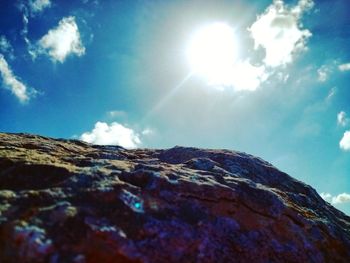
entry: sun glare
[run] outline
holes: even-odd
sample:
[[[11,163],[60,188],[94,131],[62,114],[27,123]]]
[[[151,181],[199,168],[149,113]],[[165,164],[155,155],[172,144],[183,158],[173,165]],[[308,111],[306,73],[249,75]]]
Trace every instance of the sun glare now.
[[[206,78],[210,84],[222,84],[229,83],[230,81],[233,66],[237,56],[237,46],[233,28],[226,24],[217,22],[204,27],[197,31],[193,36],[188,47],[187,54],[191,68],[194,74],[198,74]]]

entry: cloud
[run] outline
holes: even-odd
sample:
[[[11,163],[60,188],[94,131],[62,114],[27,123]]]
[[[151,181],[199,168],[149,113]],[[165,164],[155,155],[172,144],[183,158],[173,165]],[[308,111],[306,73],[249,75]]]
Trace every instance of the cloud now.
[[[262,83],[269,77],[269,73],[266,70],[265,66],[261,65],[262,66],[253,66],[250,62],[246,60],[247,61],[240,61],[233,65],[225,69],[218,71],[213,78],[208,78],[208,84],[212,86],[216,86],[219,88],[227,86],[232,86],[235,91],[244,91],[242,90],[251,91],[255,91],[260,85]]]
[[[8,56],[11,58],[9,59],[14,59],[14,50],[12,46],[5,36],[3,35],[1,35],[0,38],[0,52],[8,54]]]
[[[214,71],[210,67],[210,74],[205,74],[209,85],[222,89],[225,87],[231,87],[236,91],[254,91],[260,87],[263,83],[271,77],[275,76],[277,80],[284,82],[288,81],[289,75],[281,72],[282,66],[292,62],[295,55],[307,49],[306,44],[308,38],[312,35],[310,31],[302,28],[301,20],[304,13],[312,8],[314,4],[312,0],[300,0],[294,7],[286,6],[282,0],[275,0],[256,20],[248,29],[255,45],[255,51],[262,47],[265,51],[265,56],[256,64],[252,63],[250,59],[242,59],[231,63],[229,59],[222,68],[218,69],[214,67]],[[319,69],[320,81],[325,81],[328,77],[330,69],[326,67]]]
[[[38,53],[38,51],[36,45],[32,43],[28,37],[28,29],[29,19],[27,14],[27,11],[25,11],[22,17],[23,24],[23,28],[21,31],[21,35],[23,38],[27,46],[27,50],[30,56],[34,59],[37,57]]]
[[[345,71],[349,71],[350,69],[350,63],[345,63],[347,64],[342,64],[338,66],[338,69],[343,72]]]
[[[135,131],[120,124],[116,122],[112,122],[110,125],[104,122],[96,122],[94,129],[90,132],[86,132],[81,135],[80,139],[86,142],[95,144],[104,145],[119,145],[126,148],[134,148],[138,147],[141,143],[139,136]]]
[[[37,46],[31,43],[30,39],[28,37],[28,30],[29,18],[35,17],[36,16],[41,13],[44,9],[51,7],[51,3],[50,0],[23,0],[18,6],[22,14],[23,29],[20,32],[21,36],[22,36],[27,46],[27,49],[30,56],[34,59],[37,57],[38,53]]]
[[[350,194],[345,193],[341,193],[343,194],[340,194],[332,198],[332,203],[334,204],[349,203],[350,201]]]
[[[149,128],[144,129],[141,133],[143,134],[141,135],[148,136],[153,135],[155,133],[153,129]]]
[[[52,5],[50,0],[22,0],[19,4],[18,6],[21,11],[23,11],[24,14],[23,15],[27,17],[30,16],[30,17],[34,17],[45,9],[51,7],[51,5]]]
[[[50,0],[30,0],[28,4],[30,9],[33,14],[42,12],[45,8],[49,8],[51,5],[51,4]]]
[[[343,136],[339,143],[340,150],[341,149],[345,151],[350,151],[350,130],[348,131],[346,131]]]
[[[338,113],[337,116],[337,123],[339,126],[343,126],[344,127],[349,123],[349,119],[346,117],[346,113],[343,111],[342,111]]]
[[[0,49],[2,52],[6,52],[11,46],[5,36],[1,35],[0,38]]]
[[[329,193],[321,193],[320,196],[326,201],[332,204],[332,205],[337,204],[350,203],[350,194],[346,193],[339,194],[335,196],[333,196]]]
[[[253,91],[257,89],[260,85],[263,82],[267,79],[269,75],[266,70],[265,66],[256,66],[252,65],[247,61],[243,62],[241,62],[236,64],[232,72],[232,77],[231,82],[234,86],[236,91],[237,90],[246,90]]]
[[[114,110],[112,111],[108,111],[107,114],[109,118],[121,118],[126,116],[128,114],[124,111],[120,110]]]
[[[20,81],[18,79],[13,73],[7,62],[2,54],[0,54],[0,71],[3,81],[3,82],[20,101],[21,102],[25,102],[29,100],[30,96],[29,91],[28,93],[28,89],[25,84],[24,84]],[[30,93],[35,93],[34,89]]]
[[[71,17],[66,17],[61,20],[56,28],[49,30],[48,33],[39,40],[39,53],[46,52],[50,56],[53,61],[58,61],[62,63],[65,61],[66,57],[72,54],[79,56],[85,55],[85,48],[82,44],[78,27],[75,20],[75,16],[69,16]]]
[[[287,64],[292,62],[294,55],[306,49],[306,40],[312,35],[310,31],[306,29],[303,29],[300,21],[304,12],[313,7],[313,1],[309,0],[300,0],[297,5],[292,8],[288,8],[282,0],[275,0],[272,5],[270,5],[262,15],[257,17],[257,19],[248,30],[249,30],[255,43],[255,50],[260,47],[264,48],[266,53],[265,56],[264,61],[267,66],[276,67]]]
[[[325,99],[326,103],[330,103],[331,101],[334,97],[336,95],[337,91],[336,87],[333,87],[329,92],[326,98]]]
[[[327,81],[329,77],[330,72],[331,74],[331,70],[328,66],[324,65],[322,66],[317,70],[318,76],[318,81],[323,82]]]

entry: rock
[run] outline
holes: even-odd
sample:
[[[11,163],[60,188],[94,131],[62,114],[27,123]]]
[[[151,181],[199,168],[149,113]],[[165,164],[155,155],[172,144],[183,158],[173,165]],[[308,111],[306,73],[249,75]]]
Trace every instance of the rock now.
[[[173,262],[350,262],[350,218],[323,200],[313,188],[287,175],[261,159],[244,153],[225,150],[209,150],[180,147],[162,150],[141,149],[129,150],[116,146],[102,146],[92,145],[75,140],[52,139],[34,135],[0,133],[0,263],[62,262],[90,263],[99,262],[142,262],[146,263]]]

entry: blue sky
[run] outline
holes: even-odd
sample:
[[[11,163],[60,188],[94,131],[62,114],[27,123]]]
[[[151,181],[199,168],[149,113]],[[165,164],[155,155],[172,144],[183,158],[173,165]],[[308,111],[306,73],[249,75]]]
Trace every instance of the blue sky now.
[[[89,142],[101,144],[119,144],[127,148],[142,147],[161,148],[179,145],[207,148],[223,148],[248,152],[261,157],[293,176],[313,186],[324,198],[343,211],[350,215],[350,46],[350,21],[348,0],[252,1],[235,0],[199,1],[130,1],[94,0],[68,1],[48,0],[10,1],[3,0],[0,5],[0,132],[25,132],[63,138],[79,138]]]

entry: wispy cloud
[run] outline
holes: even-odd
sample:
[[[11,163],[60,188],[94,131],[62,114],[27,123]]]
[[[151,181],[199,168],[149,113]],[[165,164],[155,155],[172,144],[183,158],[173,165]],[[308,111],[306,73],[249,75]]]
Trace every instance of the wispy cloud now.
[[[61,20],[56,28],[49,30],[48,33],[41,38],[38,43],[39,47],[36,53],[44,53],[49,55],[54,62],[58,61],[62,64],[69,55],[74,55],[81,56],[85,54],[85,48],[81,40],[80,33],[77,25],[74,16],[69,16],[71,17],[66,17]]]
[[[321,193],[320,196],[326,201],[334,205],[335,204],[337,204],[350,203],[350,194],[346,193],[342,193],[335,196],[329,193]]]
[[[14,59],[14,50],[12,46],[8,40],[4,35],[1,35],[0,38],[0,52],[8,54],[8,55],[10,59]]]
[[[341,149],[345,151],[350,151],[350,131],[345,131],[345,133],[344,133],[342,138],[339,143],[339,145],[340,149]]]
[[[142,135],[147,136],[153,135],[155,132],[154,130],[150,128],[148,128],[144,129],[141,133]]]
[[[29,93],[27,86],[19,80],[18,79],[13,73],[7,62],[2,54],[0,54],[0,71],[3,81],[3,82],[7,88],[11,90],[11,91],[20,101],[21,102],[25,102],[29,100],[31,94],[35,93],[34,89],[30,92]]]
[[[300,21],[304,12],[313,7],[313,1],[309,0],[300,0],[297,5],[292,8],[287,7],[282,0],[275,0],[260,17],[259,16],[249,29],[254,40],[255,44],[255,49],[261,47],[265,49],[266,55],[264,61],[267,66],[274,67],[284,65],[293,61],[294,55],[306,49],[306,40],[312,35],[310,31],[306,29],[303,29]]]
[[[119,145],[126,148],[135,148],[139,146],[141,142],[139,135],[134,130],[116,122],[112,122],[110,125],[104,122],[96,122],[94,129],[90,132],[86,132],[81,135],[80,139],[86,142],[95,144],[104,145]]]
[[[347,64],[342,64],[338,66],[338,69],[343,72],[345,71],[349,71],[350,69],[350,63],[345,63]]]
[[[349,118],[348,120],[346,112],[342,111],[338,113],[337,116],[337,124],[340,126],[345,127],[349,122]]]
[[[45,8],[49,8],[51,5],[51,4],[50,0],[30,0],[28,3],[30,9],[32,13],[38,13],[42,12]]]
[[[22,14],[23,28],[20,33],[24,40],[27,46],[27,49],[30,56],[34,59],[36,58],[37,54],[37,49],[36,45],[32,44],[31,40],[28,37],[28,31],[29,19],[38,15],[42,13],[44,9],[51,7],[51,3],[50,0],[29,0],[25,1],[23,0],[19,5],[19,9],[21,10]]]
[[[317,71],[318,75],[318,81],[322,82],[326,82],[328,79],[331,72],[331,68],[329,66],[325,65],[321,66]]]
[[[20,1],[18,6],[21,11],[23,11],[23,15],[27,17],[33,17],[39,14],[44,10],[48,8],[52,5],[50,0],[23,0],[21,1]]]
[[[107,114],[108,117],[113,119],[116,118],[121,118],[126,117],[127,113],[125,111],[119,110],[111,110],[113,111],[108,111]]]
[[[331,101],[335,96],[337,92],[337,88],[335,87],[333,87],[329,92],[326,98],[325,99],[326,103],[330,103]]]

